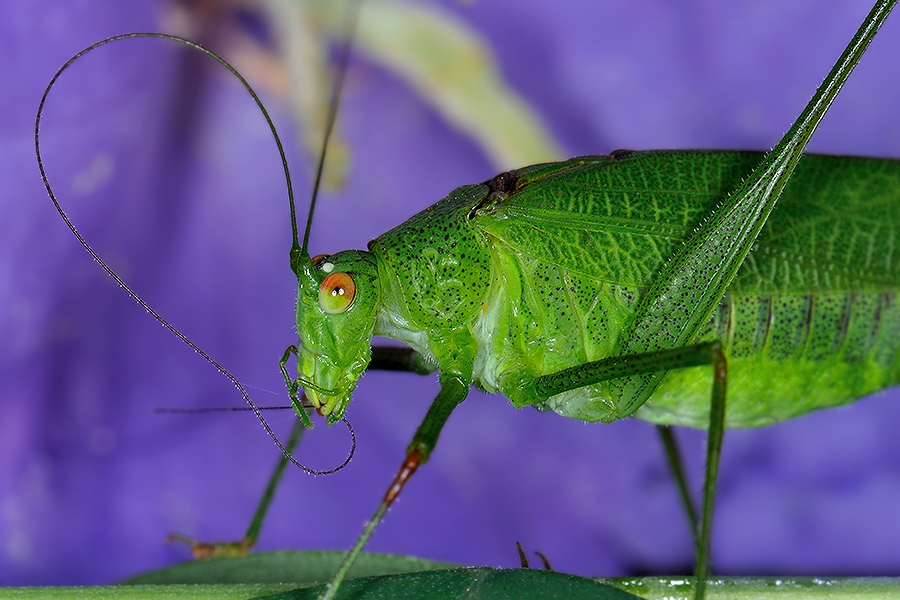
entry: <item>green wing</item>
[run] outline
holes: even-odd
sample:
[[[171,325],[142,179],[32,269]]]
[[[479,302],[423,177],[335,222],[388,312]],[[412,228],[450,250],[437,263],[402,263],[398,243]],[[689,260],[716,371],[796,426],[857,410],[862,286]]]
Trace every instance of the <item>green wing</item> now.
[[[807,155],[800,163],[777,206],[730,288],[739,292],[800,294],[809,292],[838,293],[885,292],[900,287],[900,161],[879,159],[818,155]]]
[[[495,242],[508,246],[515,252],[602,281],[619,285],[647,287],[680,243],[759,162],[762,152],[665,151],[617,154],[612,157],[587,157],[570,161],[571,165],[524,181],[514,193],[480,207],[472,222]],[[740,293],[787,293],[882,291],[900,286],[900,161],[817,155],[806,155],[729,291]]]

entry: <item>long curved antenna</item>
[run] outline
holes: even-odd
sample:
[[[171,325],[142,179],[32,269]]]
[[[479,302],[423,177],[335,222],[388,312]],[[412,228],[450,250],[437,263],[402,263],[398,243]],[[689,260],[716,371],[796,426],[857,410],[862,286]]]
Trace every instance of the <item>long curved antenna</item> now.
[[[87,53],[106,44],[123,39],[143,37],[159,38],[180,43],[198,50],[213,58],[237,78],[253,98],[267,122],[274,137],[283,164],[290,207],[292,227],[295,246],[298,235],[297,231],[291,181],[289,171],[282,144],[272,121],[261,100],[249,84],[234,67],[214,52],[192,41],[172,35],[149,32],[138,32],[111,37],[89,46],[68,60],[54,75],[43,94],[39,106],[35,123],[35,151],[42,179],[49,196],[61,217],[81,244],[110,276],[137,302],[164,326],[204,358],[232,382],[237,388],[284,456],[298,467],[309,473],[317,475],[329,474],[338,471],[348,464],[355,452],[356,444],[355,434],[348,421],[344,420],[350,432],[352,443],[351,450],[344,462],[336,468],[323,471],[312,469],[301,464],[286,450],[236,377],[217,362],[164,319],[145,302],[104,262],[79,233],[61,207],[52,190],[42,162],[39,140],[40,121],[46,100],[53,86],[62,73],[77,60]]]
[[[302,246],[297,245],[296,225],[294,229],[295,234],[291,254],[291,267],[299,277],[299,270],[298,259],[302,256],[308,257],[308,243],[311,229],[311,225],[323,173],[327,149],[333,132],[339,105],[343,83],[353,43],[354,34],[359,12],[359,0],[355,0],[352,6],[345,13],[345,19],[342,29],[345,35],[340,51],[339,59],[331,97],[321,149],[319,156]]]

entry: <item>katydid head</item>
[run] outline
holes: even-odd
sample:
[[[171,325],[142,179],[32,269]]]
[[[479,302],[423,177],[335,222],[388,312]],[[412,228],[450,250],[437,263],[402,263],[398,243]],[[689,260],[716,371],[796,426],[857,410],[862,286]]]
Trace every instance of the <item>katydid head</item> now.
[[[328,417],[329,425],[341,418],[350,400],[350,394],[369,363],[376,312],[380,302],[380,288],[377,281],[377,266],[373,256],[367,252],[351,250],[332,255],[301,259],[298,275],[298,295],[296,321],[299,343],[297,350],[299,382],[319,414]]]

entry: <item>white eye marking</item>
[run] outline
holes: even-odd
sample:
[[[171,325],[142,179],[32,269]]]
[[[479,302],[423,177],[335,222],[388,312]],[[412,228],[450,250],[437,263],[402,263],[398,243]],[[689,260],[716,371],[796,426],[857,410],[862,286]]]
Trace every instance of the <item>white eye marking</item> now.
[[[321,268],[324,272],[328,273],[332,272],[334,268],[334,264],[329,262],[324,262]]]

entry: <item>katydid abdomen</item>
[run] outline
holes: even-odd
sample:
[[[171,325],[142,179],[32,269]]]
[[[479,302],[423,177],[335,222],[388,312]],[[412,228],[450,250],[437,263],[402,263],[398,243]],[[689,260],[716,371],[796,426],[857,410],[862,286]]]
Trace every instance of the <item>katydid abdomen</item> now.
[[[375,332],[405,341],[426,356],[434,356],[427,332],[466,329],[479,345],[472,382],[487,391],[504,393],[517,407],[537,402],[525,392],[525,381],[610,356],[633,318],[635,302],[684,239],[756,165],[763,155],[750,152],[623,152],[522,169],[482,185],[459,188],[442,201],[369,244],[378,260],[384,308]],[[764,425],[847,403],[900,381],[900,306],[895,297],[900,280],[894,242],[900,205],[893,190],[900,186],[900,161],[807,155],[801,164],[749,256],[695,341],[721,340],[729,365],[728,427]],[[711,374],[702,369],[673,370],[637,416],[654,422],[704,427],[708,421]],[[539,406],[585,421],[610,421],[627,415],[607,381],[539,400]]]

